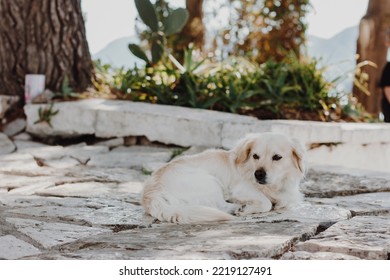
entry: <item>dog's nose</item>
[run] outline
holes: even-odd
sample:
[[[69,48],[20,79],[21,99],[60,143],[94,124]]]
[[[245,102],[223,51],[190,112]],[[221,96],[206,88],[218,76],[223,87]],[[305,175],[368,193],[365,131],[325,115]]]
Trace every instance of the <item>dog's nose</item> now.
[[[266,184],[266,175],[267,175],[265,170],[262,168],[258,170],[256,170],[254,175],[258,183],[262,184]]]

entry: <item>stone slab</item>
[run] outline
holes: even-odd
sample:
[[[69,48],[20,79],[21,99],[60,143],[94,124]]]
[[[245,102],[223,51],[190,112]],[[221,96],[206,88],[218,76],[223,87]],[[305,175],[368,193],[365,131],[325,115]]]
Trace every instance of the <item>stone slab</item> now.
[[[10,190],[23,187],[26,187],[32,184],[50,183],[52,185],[56,184],[55,183],[52,177],[48,176],[33,176],[33,177],[17,175],[0,173],[0,188],[4,188]]]
[[[328,163],[334,163],[335,165],[361,169],[364,170],[373,170],[377,171],[390,172],[390,143],[378,142],[373,143],[368,139],[375,139],[376,133],[372,132],[368,132],[365,136],[367,140],[366,144],[352,143],[352,140],[348,142],[340,143],[336,145],[322,145],[307,151],[307,157],[309,160],[310,165]]]
[[[274,223],[286,221],[294,221],[304,223],[331,223],[349,219],[351,217],[351,213],[349,210],[334,206],[330,205],[314,205],[304,202],[296,206],[289,209],[285,209],[275,210],[268,212],[252,216],[242,217],[245,219],[254,220],[260,222]]]
[[[11,260],[38,254],[42,252],[37,248],[30,244],[11,235],[6,235],[4,236],[0,236],[0,259],[7,259]]]
[[[309,121],[285,120],[274,120],[260,121],[252,117],[220,112],[174,106],[150,104],[138,102],[96,99],[91,99],[74,102],[67,102],[55,103],[54,108],[60,112],[52,118],[52,128],[44,123],[33,124],[38,118],[38,109],[45,105],[33,104],[25,105],[25,112],[27,116],[27,131],[40,135],[60,135],[67,136],[87,134],[94,134],[98,137],[106,138],[128,136],[145,136],[152,141],[159,141],[163,143],[187,146],[205,145],[211,147],[231,147],[233,143],[247,133],[267,131],[284,133],[308,143],[334,143],[343,142],[364,144],[372,143],[374,139],[376,143],[384,142],[388,144],[390,137],[390,127],[383,124],[354,124],[328,123]],[[74,115],[79,115],[83,122],[79,122]]]
[[[117,184],[113,183],[88,182],[87,182],[83,182],[79,183],[69,183],[51,187],[40,191],[36,192],[36,194],[44,196],[71,197],[106,197],[114,194],[116,190]]]
[[[108,153],[92,156],[90,161],[86,164],[89,166],[108,167],[116,167],[135,168],[142,169],[142,166],[150,162],[165,162],[169,161],[172,157],[173,149],[153,147],[144,146],[133,146],[131,147],[119,147],[114,149]]]
[[[103,234],[85,239],[61,248],[62,253],[54,253],[54,258],[62,258],[71,259],[75,258],[90,259],[189,259],[263,259],[272,258],[280,255],[300,239],[314,234],[317,226],[290,222],[265,224],[261,223],[226,223],[195,225],[184,225],[180,226],[169,224],[155,225],[151,228],[133,229],[119,232],[115,234]],[[50,254],[41,257],[50,259]]]
[[[312,252],[314,253],[303,251],[298,251],[294,252],[288,252],[284,254],[281,258],[283,260],[359,260],[360,258],[345,254],[329,252]]]
[[[6,218],[6,222],[14,225],[17,229],[19,231],[25,234],[34,240],[40,243],[43,247],[48,248],[58,245],[76,241],[81,238],[87,237],[91,237],[94,235],[105,232],[111,232],[111,230],[99,228],[86,227],[86,226],[73,225],[68,223],[50,223],[37,220],[16,218]]]
[[[356,216],[349,220],[338,222],[323,232],[304,242],[298,243],[295,248],[296,251],[319,252],[330,252],[351,255],[362,259],[379,260],[387,260],[390,252],[390,216]]]
[[[301,189],[306,196],[311,197],[329,198],[329,197],[350,195],[373,192],[390,192],[390,180],[383,178],[360,176],[356,176],[323,171],[309,170],[309,171],[305,179],[301,184]]]
[[[51,117],[51,126],[45,122],[34,123],[40,120],[38,112],[39,108],[46,109],[50,106],[46,104],[29,104],[24,107],[24,110],[27,117],[27,124],[26,131],[40,137],[49,136],[59,136],[57,135],[68,136],[91,135],[95,133],[96,111],[96,101],[88,102],[90,101],[83,101],[79,102],[68,102],[54,103],[52,110],[58,112],[57,114]]]
[[[65,198],[57,200],[42,198],[32,203],[26,204],[15,203],[13,209],[4,211],[6,216],[13,216],[17,215],[28,216],[37,220],[51,220],[55,222],[67,222],[80,225],[107,226],[112,226],[125,225],[133,227],[147,227],[151,225],[154,220],[152,217],[145,215],[142,207],[125,201],[121,201],[113,199],[75,199]]]

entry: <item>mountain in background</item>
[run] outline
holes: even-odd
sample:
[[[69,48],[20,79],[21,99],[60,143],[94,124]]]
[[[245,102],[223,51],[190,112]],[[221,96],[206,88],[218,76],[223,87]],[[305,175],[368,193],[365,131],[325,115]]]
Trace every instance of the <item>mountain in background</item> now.
[[[340,76],[346,75],[345,79],[341,79],[339,86],[341,86],[347,91],[352,89],[352,82],[354,70],[356,62],[356,47],[358,35],[358,26],[354,26],[343,30],[343,31],[328,39],[321,38],[310,35],[308,36],[307,49],[308,55],[315,58],[320,59],[320,67],[326,67],[326,76],[330,81]]]
[[[320,59],[320,66],[326,67],[326,77],[331,80],[336,77],[348,74],[350,76],[340,82],[339,86],[341,86],[346,90],[350,90],[352,87],[352,76],[355,64],[356,42],[358,35],[358,27],[354,26],[346,29],[328,39],[326,39],[311,35],[308,36],[307,47],[308,55]],[[108,44],[104,49],[93,55],[93,59],[99,59],[104,63],[108,63],[115,67],[133,68],[136,64],[140,67],[144,65],[144,62],[136,57],[129,51],[128,46],[129,43],[139,43],[139,38],[132,36],[118,39]]]
[[[139,44],[139,40],[135,35],[130,37],[125,37],[117,39],[113,41],[100,51],[92,55],[92,58],[95,60],[100,59],[103,64],[109,64],[113,66],[118,68],[122,67],[127,68],[133,68],[137,63],[137,66],[142,66],[146,63],[135,56],[129,51],[128,45],[131,43]]]

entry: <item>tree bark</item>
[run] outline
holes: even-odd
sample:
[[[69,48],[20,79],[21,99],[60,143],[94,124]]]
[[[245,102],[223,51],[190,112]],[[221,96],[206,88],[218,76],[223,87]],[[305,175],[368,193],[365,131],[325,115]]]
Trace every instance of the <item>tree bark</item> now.
[[[184,49],[187,49],[189,44],[193,42],[195,49],[202,51],[204,46],[205,40],[205,27],[203,21],[203,0],[186,0],[186,9],[188,10],[189,16],[188,20],[186,24],[181,31],[177,36],[177,40],[174,44],[174,50],[177,57],[176,58],[181,62],[183,62],[184,54]]]
[[[93,65],[86,38],[84,23],[81,9],[80,0],[0,0],[0,94],[18,95],[23,99],[24,87],[24,79],[26,74],[46,74],[46,88],[59,92],[65,77],[68,77],[70,85],[75,91],[83,91],[90,85],[93,71]]]
[[[369,113],[376,115],[380,112],[381,108],[380,103],[382,95],[379,85],[381,74],[386,61],[387,48],[385,44],[385,34],[386,30],[390,25],[390,0],[370,0],[368,6],[365,16],[361,19],[359,27],[359,36],[357,42],[357,50],[358,58],[357,63],[364,61],[369,61],[373,62],[377,65],[377,69],[371,66],[363,66],[361,70],[368,74],[368,90],[370,94],[369,96],[354,85],[353,92],[354,94]]]
[[[205,27],[203,21],[203,0],[186,0],[186,7],[189,13],[189,18],[187,23],[181,32],[181,35],[184,35],[186,37],[187,43],[192,42],[197,49],[203,49],[205,37]]]

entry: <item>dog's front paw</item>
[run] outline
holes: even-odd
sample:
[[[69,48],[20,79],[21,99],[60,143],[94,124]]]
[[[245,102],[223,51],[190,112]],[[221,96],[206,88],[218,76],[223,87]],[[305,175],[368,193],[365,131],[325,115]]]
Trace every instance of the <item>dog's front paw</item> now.
[[[246,204],[242,204],[244,205],[239,205],[239,207],[235,210],[233,214],[236,216],[240,216],[244,215],[244,210],[246,206]]]
[[[270,203],[268,204],[249,204],[245,205],[245,206],[240,213],[240,215],[245,215],[262,213],[271,211],[272,207],[272,204]]]

